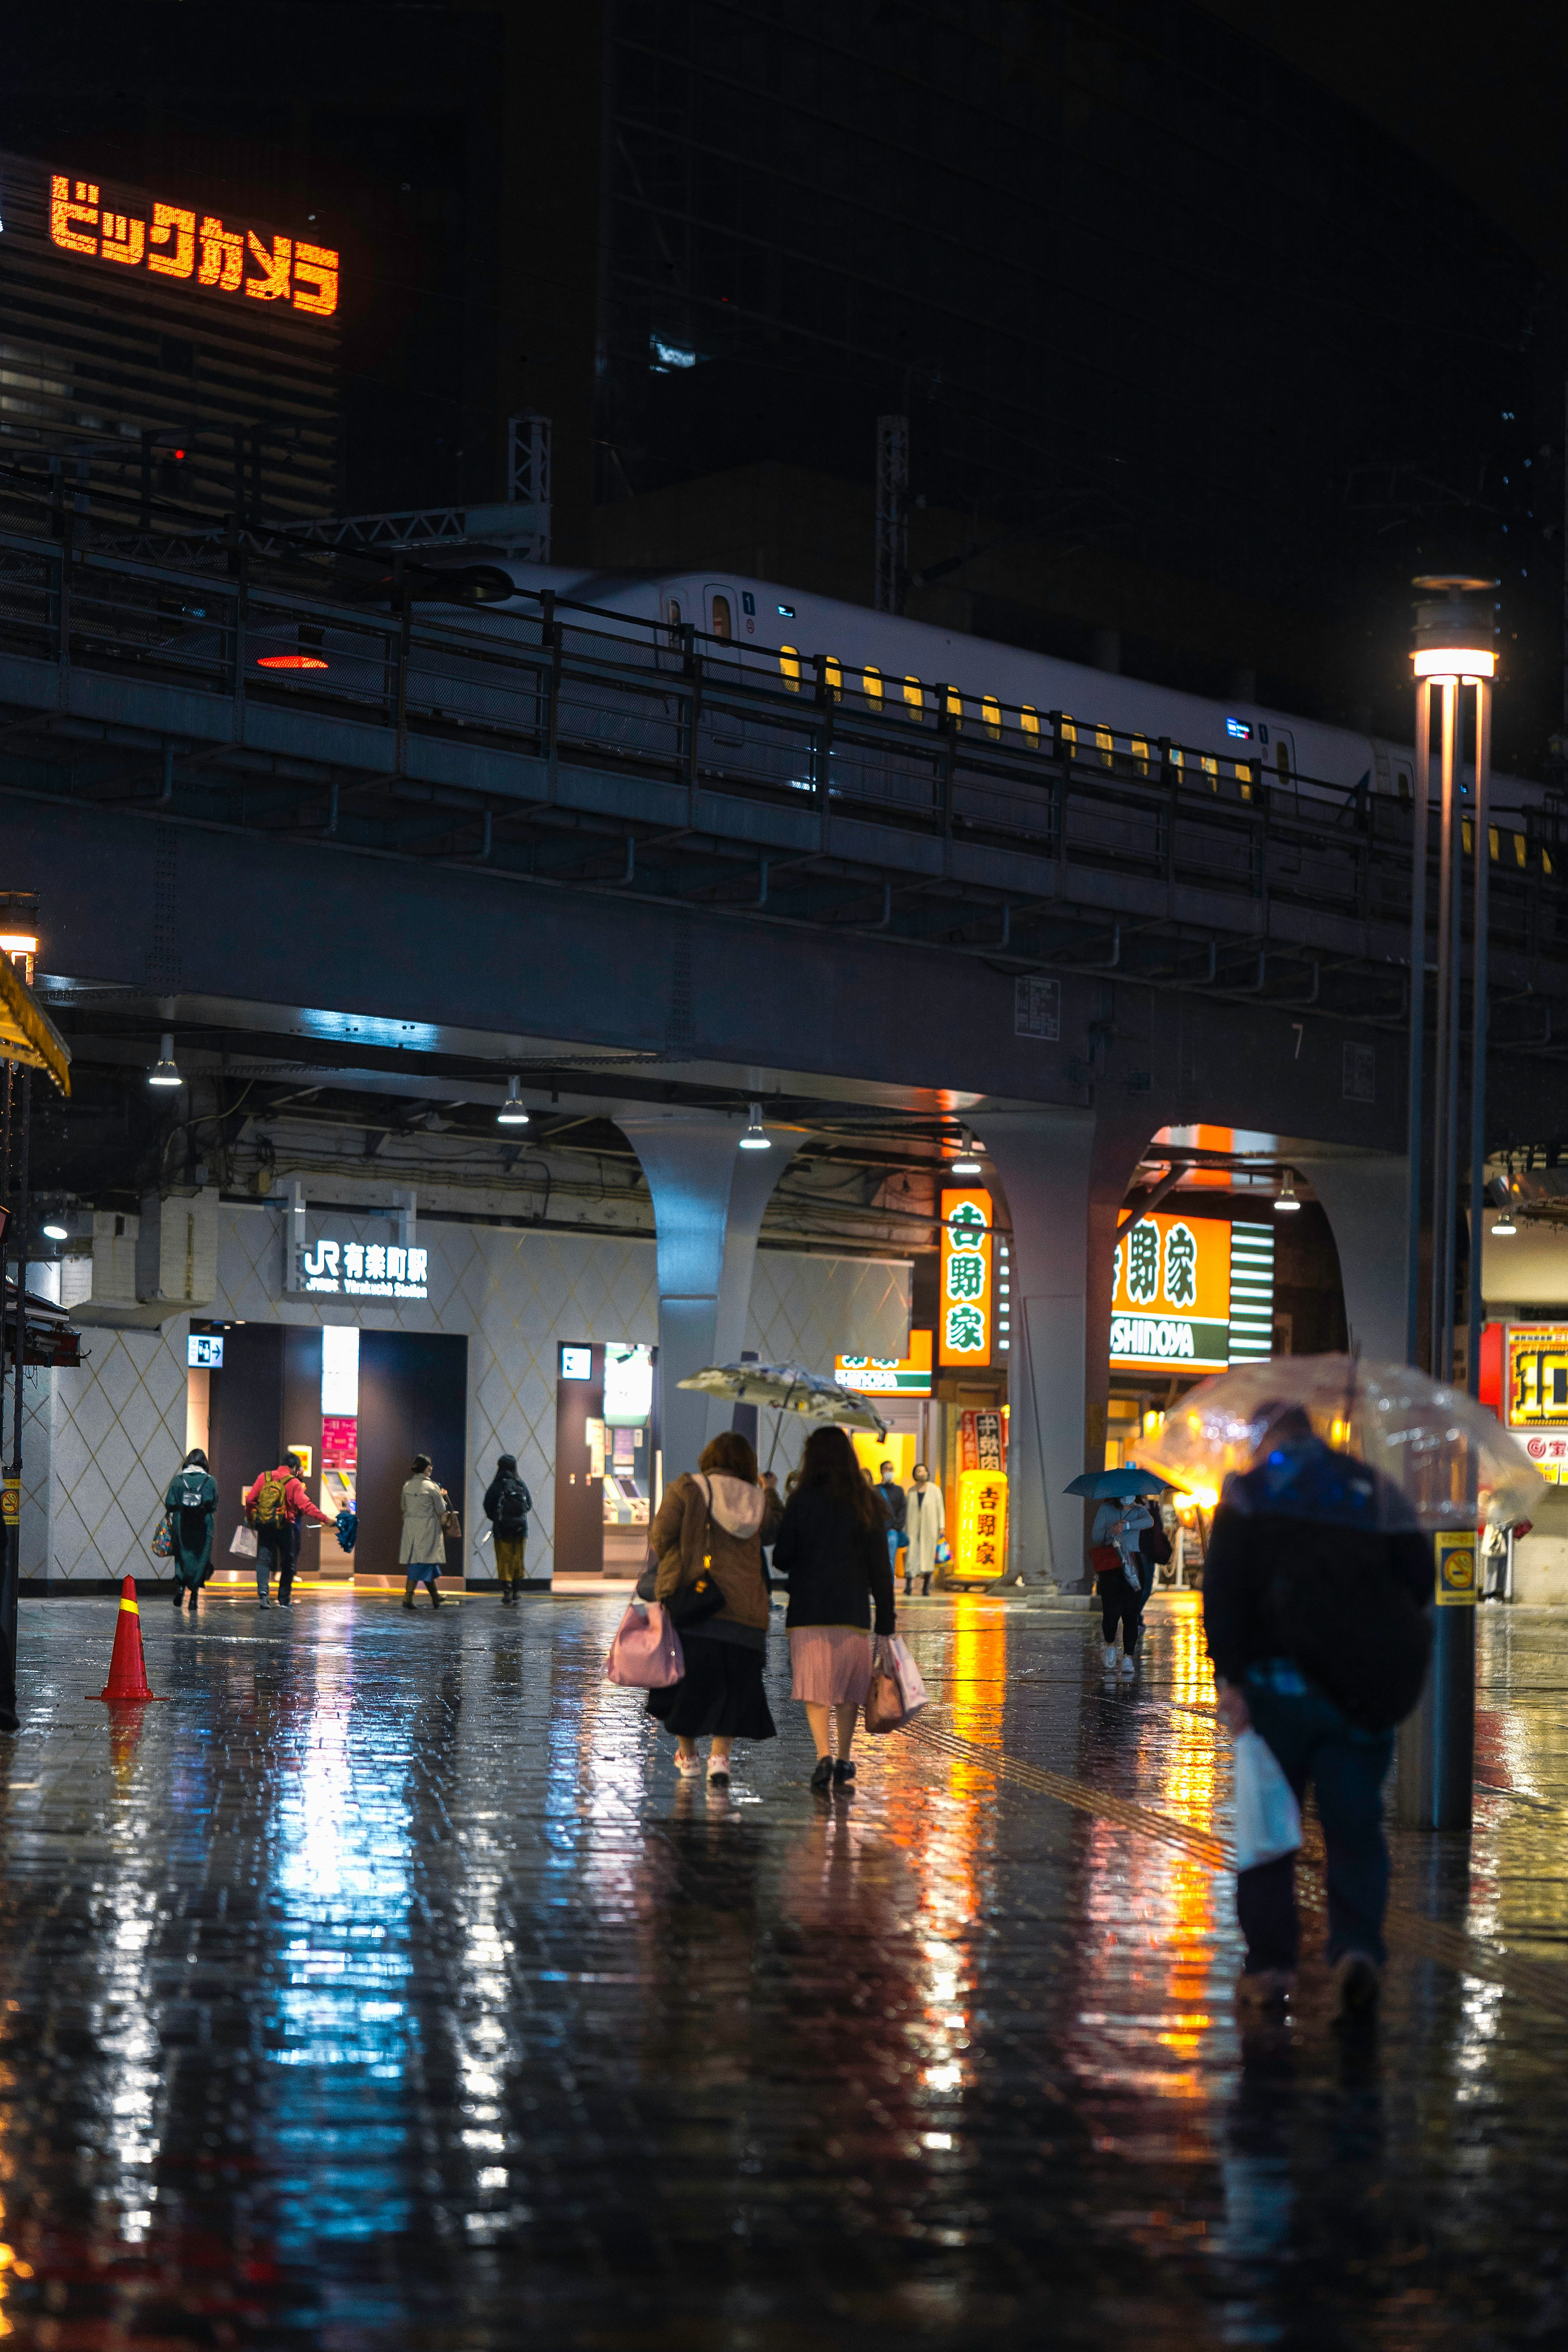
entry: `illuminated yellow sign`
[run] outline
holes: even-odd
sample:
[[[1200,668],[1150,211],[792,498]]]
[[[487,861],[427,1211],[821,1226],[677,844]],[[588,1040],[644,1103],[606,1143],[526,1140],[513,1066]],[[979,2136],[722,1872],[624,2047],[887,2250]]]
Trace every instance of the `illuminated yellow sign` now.
[[[940,1312],[938,1362],[944,1368],[989,1362],[991,1343],[993,1216],[991,1193],[979,1187],[941,1192]]]
[[[99,183],[51,174],[49,218],[51,241],[60,251],[163,278],[190,281],[199,289],[264,301],[282,300],[305,316],[331,317],[339,305],[340,262],[338,251],[282,236],[227,226],[221,217],[155,200],[149,220],[102,204]]]
[[[991,1469],[961,1471],[958,1477],[957,1516],[951,1577],[959,1581],[1001,1578],[1007,1559],[1008,1483],[1006,1473]]]
[[[1110,1360],[1113,1366],[1207,1370],[1226,1368],[1230,1360],[1231,1225],[1225,1220],[1159,1213],[1141,1217],[1119,1237],[1115,1246]]]
[[[1519,1433],[1533,1466],[1552,1484],[1568,1484],[1568,1326],[1546,1324],[1509,1324],[1506,1332],[1506,1416],[1508,1427]]]

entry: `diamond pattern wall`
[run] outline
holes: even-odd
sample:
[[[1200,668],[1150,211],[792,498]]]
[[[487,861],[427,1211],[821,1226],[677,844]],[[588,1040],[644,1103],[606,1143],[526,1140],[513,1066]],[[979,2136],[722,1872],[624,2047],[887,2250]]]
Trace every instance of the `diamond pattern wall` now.
[[[358,1320],[363,1328],[458,1331],[468,1336],[468,1465],[465,1507],[471,1574],[493,1574],[490,1548],[478,1545],[482,1496],[498,1453],[513,1452],[536,1500],[529,1570],[548,1574],[552,1557],[557,1346],[559,1340],[656,1342],[656,1265],[653,1241],[422,1222],[418,1238],[429,1254],[429,1300],[344,1304],[282,1293],[282,1219],[275,1208],[225,1203],[219,1213],[217,1317],[304,1323]],[[160,1573],[149,1549],[164,1492],[184,1453],[187,1320],[181,1317],[157,1332],[85,1330],[88,1360],[79,1370],[41,1374],[28,1402],[24,1528],[25,1572],[65,1580]],[[790,1360],[829,1370],[836,1352],[899,1352],[908,1330],[907,1265],[759,1252],[747,1344],[766,1360]],[[333,1213],[311,1216],[311,1237],[384,1242],[388,1217]]]

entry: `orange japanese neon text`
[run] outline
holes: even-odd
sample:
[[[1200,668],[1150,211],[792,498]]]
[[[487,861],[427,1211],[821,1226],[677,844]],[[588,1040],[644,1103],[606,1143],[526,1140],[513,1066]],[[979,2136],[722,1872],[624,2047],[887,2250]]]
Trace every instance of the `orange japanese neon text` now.
[[[220,217],[195,212],[158,199],[152,204],[151,223],[136,214],[102,207],[100,184],[51,173],[49,217],[50,239],[60,251],[172,278],[192,280],[200,288],[266,301],[281,300],[306,316],[330,318],[338,308],[341,258],[337,251],[274,233],[267,237],[252,228],[229,228]]]

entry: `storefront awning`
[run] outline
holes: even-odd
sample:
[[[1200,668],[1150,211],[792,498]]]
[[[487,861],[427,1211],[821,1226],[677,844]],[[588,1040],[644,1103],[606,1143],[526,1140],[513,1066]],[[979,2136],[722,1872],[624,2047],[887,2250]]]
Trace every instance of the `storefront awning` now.
[[[63,1094],[69,1096],[69,1048],[39,1006],[9,957],[0,953],[0,1058],[19,1061],[47,1073]]]

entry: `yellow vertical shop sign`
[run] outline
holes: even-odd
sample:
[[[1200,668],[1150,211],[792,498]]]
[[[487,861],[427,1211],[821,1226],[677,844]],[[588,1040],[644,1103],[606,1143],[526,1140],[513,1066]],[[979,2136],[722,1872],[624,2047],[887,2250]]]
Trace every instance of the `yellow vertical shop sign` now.
[[[961,1582],[1001,1578],[1007,1560],[1008,1484],[1006,1474],[996,1469],[962,1471],[958,1477],[957,1518],[951,1578]]]
[[[993,1202],[988,1189],[966,1188],[941,1192],[940,1314],[937,1362],[943,1367],[989,1364],[992,1339]]]
[[[1478,1599],[1478,1534],[1472,1528],[1439,1531],[1434,1538],[1437,1568],[1436,1599],[1437,1605],[1474,1605]]]

